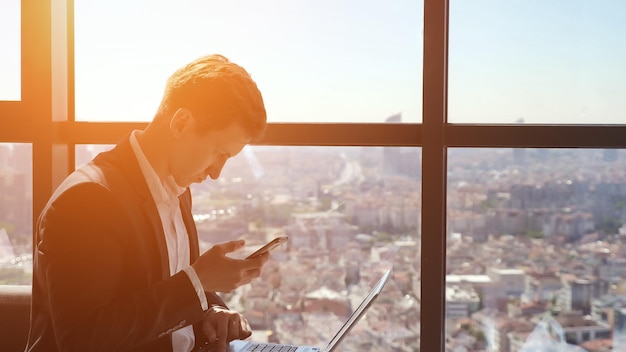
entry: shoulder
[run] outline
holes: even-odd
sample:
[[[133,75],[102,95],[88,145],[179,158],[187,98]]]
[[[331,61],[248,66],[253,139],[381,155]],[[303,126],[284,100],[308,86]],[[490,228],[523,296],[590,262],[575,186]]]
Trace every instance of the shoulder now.
[[[60,201],[90,197],[97,199],[104,197],[111,191],[102,169],[91,163],[78,169],[68,176],[56,189],[50,199],[49,205]]]
[[[100,154],[94,159],[72,172],[57,188],[50,198],[49,204],[55,202],[77,200],[84,202],[113,200],[118,197],[122,203],[135,193],[133,183],[143,179],[139,173],[140,169],[133,170],[127,166],[132,162],[131,156],[127,155],[118,148],[114,149]],[[137,174],[131,175],[134,171]]]
[[[109,212],[113,212],[133,193],[128,191],[128,187],[122,186],[125,182],[119,167],[114,163],[98,161],[98,158],[82,166],[73,172],[59,185],[50,198],[42,213],[42,217],[51,212],[60,213],[68,212],[76,214],[87,214],[91,212],[103,215]]]

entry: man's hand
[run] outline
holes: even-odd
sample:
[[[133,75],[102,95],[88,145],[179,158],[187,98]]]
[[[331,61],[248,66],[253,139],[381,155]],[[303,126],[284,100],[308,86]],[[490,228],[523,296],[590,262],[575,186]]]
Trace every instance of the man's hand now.
[[[241,286],[248,283],[253,279],[261,275],[261,268],[267,261],[269,257],[269,253],[250,259],[236,259],[226,256],[226,254],[238,250],[244,246],[245,241],[241,240],[236,240],[217,244],[200,256],[192,265],[205,291],[212,292],[221,292],[228,293]]]
[[[203,330],[207,337],[212,351],[225,352],[229,350],[229,342],[236,339],[245,339],[251,336],[252,331],[246,318],[238,312],[228,310],[224,307],[214,306],[205,313],[203,325]]]

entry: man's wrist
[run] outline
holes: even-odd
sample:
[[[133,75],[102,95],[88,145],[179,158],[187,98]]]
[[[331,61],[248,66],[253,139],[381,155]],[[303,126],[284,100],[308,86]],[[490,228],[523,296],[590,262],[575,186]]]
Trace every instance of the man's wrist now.
[[[210,308],[203,288],[201,283],[195,271],[191,265],[182,270],[187,274],[194,289],[197,295],[201,305],[203,311],[207,311]]]

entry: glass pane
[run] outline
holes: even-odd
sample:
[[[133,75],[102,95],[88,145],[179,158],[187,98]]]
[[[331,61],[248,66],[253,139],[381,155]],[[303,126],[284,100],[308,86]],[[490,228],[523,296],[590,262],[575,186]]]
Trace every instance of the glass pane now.
[[[245,147],[244,152],[229,162],[219,180],[194,185],[194,212],[197,217],[199,235],[207,247],[211,243],[245,237],[252,250],[279,233],[286,233],[290,238],[288,243],[273,251],[271,260],[261,279],[225,297],[229,305],[245,311],[253,327],[269,340],[286,343],[309,344],[324,347],[384,269],[393,266],[393,277],[377,301],[341,345],[341,351],[412,351],[418,349],[419,314],[419,263],[421,184],[421,150],[416,148],[331,147]]]
[[[10,143],[0,143],[0,285],[30,285],[32,276],[32,148],[30,144]]]
[[[597,123],[626,124],[626,67],[626,46],[622,45],[626,37],[626,23],[623,16],[626,10],[626,2],[619,0],[596,2],[581,0],[537,0],[531,1],[457,0],[450,3],[449,65],[449,121],[455,123],[531,123],[536,124],[549,123],[568,124]]]
[[[288,242],[274,250],[261,278],[223,297],[230,307],[244,313],[255,332],[255,339],[297,344],[304,343],[324,347],[383,271],[393,266],[393,275],[376,302],[354,328],[340,347],[342,351],[415,351],[419,349],[419,331],[421,168],[421,149],[415,148],[345,147],[248,147],[227,163],[219,179],[192,186],[194,216],[197,224],[202,252],[215,243],[240,238],[246,239],[247,247],[236,255],[244,256],[281,232],[289,236]],[[77,163],[94,155],[94,146],[77,146]]]
[[[613,346],[613,351],[624,350],[623,337],[624,304],[626,300],[626,262],[625,258],[626,214],[626,150],[546,149],[476,149],[450,149],[448,169],[448,215],[446,297],[446,338],[452,346],[463,346],[469,350],[501,350],[508,345],[514,352],[529,341],[529,332],[540,328],[540,320],[553,319],[555,330],[561,330],[566,343],[582,347],[571,351],[596,351],[592,346]]]
[[[218,2],[196,1],[133,0],[124,2],[75,1],[75,55],[76,119],[94,121],[150,121],[160,101],[166,78],[177,68],[201,55],[220,53],[247,69],[256,81],[264,97],[269,122],[384,122],[389,116],[400,114],[403,122],[421,122],[421,101],[423,2],[406,0],[387,2],[340,1],[226,1]]]
[[[0,51],[2,54],[0,56],[0,100],[5,101],[17,101],[21,99],[21,10],[20,0],[3,0],[2,5],[2,11],[0,11]]]

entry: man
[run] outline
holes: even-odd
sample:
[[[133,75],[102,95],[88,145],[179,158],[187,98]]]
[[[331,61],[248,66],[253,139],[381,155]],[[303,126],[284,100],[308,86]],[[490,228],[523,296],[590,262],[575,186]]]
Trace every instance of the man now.
[[[253,259],[234,259],[226,255],[241,248],[245,244],[241,240],[217,244],[200,256],[196,229],[191,212],[190,183],[203,181],[207,177],[217,179],[227,159],[239,153],[245,145],[262,135],[266,125],[266,114],[261,94],[248,72],[219,54],[200,58],[176,71],[168,80],[162,101],[152,122],[142,131],[133,131],[111,150],[100,154],[87,164],[71,174],[54,193],[39,218],[36,235],[30,333],[26,351],[151,351],[227,350],[228,341],[247,338],[251,333],[248,323],[242,315],[228,309],[215,292],[229,292],[259,276],[269,254]]]

